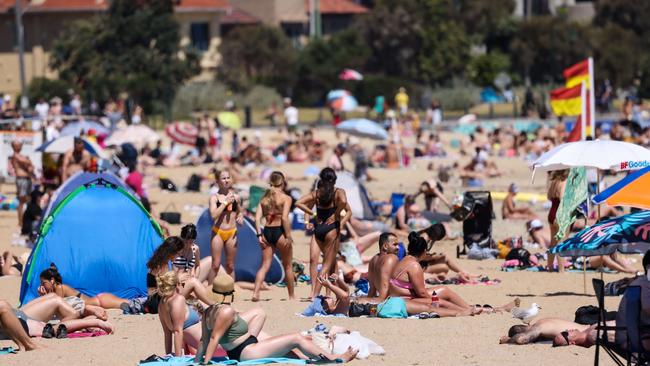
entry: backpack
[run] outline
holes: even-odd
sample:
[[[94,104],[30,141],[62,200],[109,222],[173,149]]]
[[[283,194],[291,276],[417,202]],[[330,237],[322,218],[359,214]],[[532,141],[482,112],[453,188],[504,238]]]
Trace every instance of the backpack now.
[[[588,325],[592,325],[598,323],[599,308],[595,306],[590,305],[588,306],[582,306],[577,309],[575,313],[575,322],[579,324]],[[613,311],[605,312],[605,321],[615,320],[617,312]]]
[[[170,179],[161,177],[160,179],[159,177],[159,185],[160,189],[169,191],[176,192],[178,191],[177,187]]]
[[[517,260],[519,261],[521,266],[524,267],[529,267],[531,266],[530,257],[531,255],[529,251],[523,248],[515,248],[510,250],[505,259],[508,260]]]
[[[187,191],[200,192],[201,178],[202,177],[196,174],[192,174],[188,180],[187,184],[186,185],[186,189]]]

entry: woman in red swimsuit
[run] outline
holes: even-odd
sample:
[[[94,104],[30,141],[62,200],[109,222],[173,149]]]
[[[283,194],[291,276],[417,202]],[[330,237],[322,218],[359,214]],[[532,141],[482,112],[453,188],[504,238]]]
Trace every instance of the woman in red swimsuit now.
[[[561,199],[564,193],[565,184],[569,174],[569,170],[558,170],[550,173],[549,178],[549,185],[547,193],[547,198],[551,201],[552,205],[549,212],[548,217],[549,226],[551,230],[551,241],[549,249],[555,246],[558,242],[556,236],[559,230],[559,228],[556,222],[556,214],[559,207]],[[549,252],[548,255],[547,267],[549,271],[554,271],[554,265],[555,255]],[[564,272],[564,260],[559,256],[557,257],[558,265],[558,272]]]

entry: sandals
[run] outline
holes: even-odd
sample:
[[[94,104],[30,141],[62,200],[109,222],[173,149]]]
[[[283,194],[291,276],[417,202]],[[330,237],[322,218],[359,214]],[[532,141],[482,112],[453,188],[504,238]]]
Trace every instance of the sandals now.
[[[68,334],[67,327],[63,324],[59,325],[55,333],[55,331],[53,326],[54,325],[47,323],[43,329],[42,333],[42,337],[47,339],[54,338],[60,339],[67,338]]]
[[[417,315],[419,319],[433,319],[440,318],[439,314],[435,312],[423,312]]]
[[[339,358],[332,360],[329,359],[322,354],[319,354],[318,358],[313,358],[306,361],[307,364],[317,364],[315,365],[321,364],[342,363],[343,363],[343,360]]]

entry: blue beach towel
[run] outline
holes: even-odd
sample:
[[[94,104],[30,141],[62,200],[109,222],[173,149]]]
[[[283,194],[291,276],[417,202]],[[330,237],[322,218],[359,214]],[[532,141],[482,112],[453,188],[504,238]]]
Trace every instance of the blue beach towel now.
[[[0,355],[13,354],[17,353],[15,349],[12,348],[14,347],[4,347],[0,348]]]

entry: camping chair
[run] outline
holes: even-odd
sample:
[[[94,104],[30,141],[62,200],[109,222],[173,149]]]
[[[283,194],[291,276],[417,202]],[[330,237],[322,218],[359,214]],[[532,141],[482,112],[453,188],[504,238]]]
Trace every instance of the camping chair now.
[[[249,189],[249,197],[247,209],[250,212],[254,214],[259,203],[266,191],[266,188],[258,186],[252,185]]]
[[[390,198],[391,210],[390,217],[394,217],[399,208],[403,206],[405,202],[405,200],[406,194],[402,193],[392,193]]]
[[[640,335],[641,334],[640,317],[641,308],[640,291],[640,286],[632,286],[627,288],[625,294],[626,300],[625,319],[617,319],[617,325],[613,327],[605,325],[604,288],[604,282],[599,279],[593,279],[592,281],[595,293],[597,298],[599,310],[599,318],[597,326],[596,347],[594,365],[598,366],[599,362],[599,351],[601,346],[615,363],[620,366],[627,365],[640,365],[645,364],[648,360],[648,351],[644,350]],[[615,340],[614,344],[608,341],[607,331],[615,331]],[[626,325],[618,325],[621,321]],[[620,359],[622,358],[626,361],[625,363]]]

